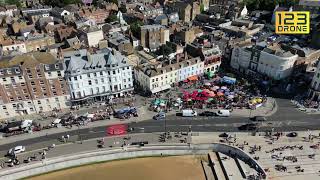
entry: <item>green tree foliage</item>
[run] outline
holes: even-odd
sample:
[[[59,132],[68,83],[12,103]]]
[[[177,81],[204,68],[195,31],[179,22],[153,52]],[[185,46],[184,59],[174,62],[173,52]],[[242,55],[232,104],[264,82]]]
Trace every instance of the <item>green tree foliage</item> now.
[[[110,23],[110,22],[114,22],[118,20],[117,15],[113,14],[111,15],[109,15],[108,18],[106,18],[105,22]]]
[[[275,5],[279,4],[280,6],[284,6],[288,7],[293,6],[299,3],[299,0],[244,0],[243,2],[247,7],[250,10],[267,10],[272,11],[274,9]]]
[[[21,3],[20,0],[5,0],[5,4],[12,5],[16,5],[17,7],[21,7]]]
[[[121,4],[119,8],[119,11],[123,12],[121,13],[126,13],[127,11],[126,6],[123,4]]]
[[[162,45],[161,45],[156,54],[159,55],[163,55],[168,56],[169,54],[173,53],[173,49],[169,46],[165,44],[164,44]]]
[[[203,13],[204,11],[204,5],[202,3],[200,6],[200,12]]]
[[[140,31],[141,29],[139,28],[145,24],[141,21],[139,20],[136,21],[129,24],[130,26],[131,31],[134,36],[138,38],[140,38]]]
[[[73,4],[78,4],[83,2],[80,0],[62,0],[62,2],[64,5]]]

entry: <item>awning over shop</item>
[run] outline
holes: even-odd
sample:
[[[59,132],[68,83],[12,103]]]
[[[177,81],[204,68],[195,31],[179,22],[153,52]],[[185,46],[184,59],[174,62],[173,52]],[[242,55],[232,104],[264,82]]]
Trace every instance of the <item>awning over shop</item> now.
[[[198,76],[196,75],[192,75],[194,76],[189,76],[188,79],[190,81],[197,81],[198,80]]]
[[[172,88],[171,87],[171,86],[167,84],[168,85],[160,86],[162,87],[157,87],[151,90],[152,94],[163,91],[164,90]]]

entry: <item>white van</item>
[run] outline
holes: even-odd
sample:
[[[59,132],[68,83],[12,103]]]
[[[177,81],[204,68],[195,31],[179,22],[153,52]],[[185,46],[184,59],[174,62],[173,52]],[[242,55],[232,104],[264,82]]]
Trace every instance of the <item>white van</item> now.
[[[231,113],[229,112],[231,111],[223,109],[216,112],[217,117],[218,116],[223,117],[229,117]]]
[[[193,110],[187,109],[189,110],[182,110],[182,116],[187,117],[192,117],[197,116],[197,112]]]

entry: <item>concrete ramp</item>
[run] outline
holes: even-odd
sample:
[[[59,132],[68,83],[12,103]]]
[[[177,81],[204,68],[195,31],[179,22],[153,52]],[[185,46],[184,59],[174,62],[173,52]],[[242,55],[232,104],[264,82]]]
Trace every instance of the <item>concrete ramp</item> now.
[[[219,153],[221,160],[222,163],[224,168],[225,168],[226,172],[227,175],[230,180],[232,180],[230,179],[239,180],[244,179],[234,159],[230,157],[223,154]]]
[[[224,175],[223,168],[219,162],[217,155],[215,152],[209,152],[208,157],[209,161],[209,165],[210,165],[215,178],[215,180],[226,180],[226,176]]]
[[[216,180],[213,172],[212,169],[207,162],[203,161],[201,161],[202,167],[203,168],[206,180]]]

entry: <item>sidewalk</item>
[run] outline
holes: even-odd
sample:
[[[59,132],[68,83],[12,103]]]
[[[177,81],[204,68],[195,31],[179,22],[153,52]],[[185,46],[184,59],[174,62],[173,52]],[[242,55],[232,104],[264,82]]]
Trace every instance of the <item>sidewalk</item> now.
[[[261,164],[263,168],[269,170],[267,172],[269,179],[274,179],[285,180],[283,179],[297,180],[303,177],[307,177],[311,179],[318,179],[320,174],[320,154],[319,149],[312,148],[311,146],[320,143],[320,131],[299,131],[297,137],[293,137],[281,136],[278,141],[273,135],[273,139],[263,136],[264,133],[260,133],[261,136],[252,136],[247,133],[228,133],[231,137],[229,143],[224,140],[226,139],[218,136],[223,133],[199,133],[199,136],[192,136],[192,143],[211,143],[225,141],[223,142],[234,146],[243,147],[243,150],[247,152]],[[275,166],[283,166],[287,169],[284,171],[280,170],[276,170]],[[311,141],[307,140],[310,134],[314,137]],[[260,145],[262,150],[254,150],[252,149],[259,148]],[[297,162],[291,161],[296,157]],[[249,143],[244,146],[244,142]],[[236,137],[236,141],[234,142],[234,137]],[[303,149],[297,148],[302,146]]]
[[[110,120],[106,120],[91,122],[86,126],[80,126],[78,127],[74,126],[74,127],[70,129],[65,127],[48,129],[31,133],[29,134],[24,134],[12,136],[0,139],[0,145],[14,142],[37,137],[53,134],[71,131],[73,130],[91,128],[102,126],[107,126],[115,124],[124,123],[138,122],[150,119],[152,119],[153,115],[157,113],[145,113],[147,110],[143,107],[139,109],[140,114],[139,117],[131,117],[130,119],[122,120],[117,119],[112,117]]]

